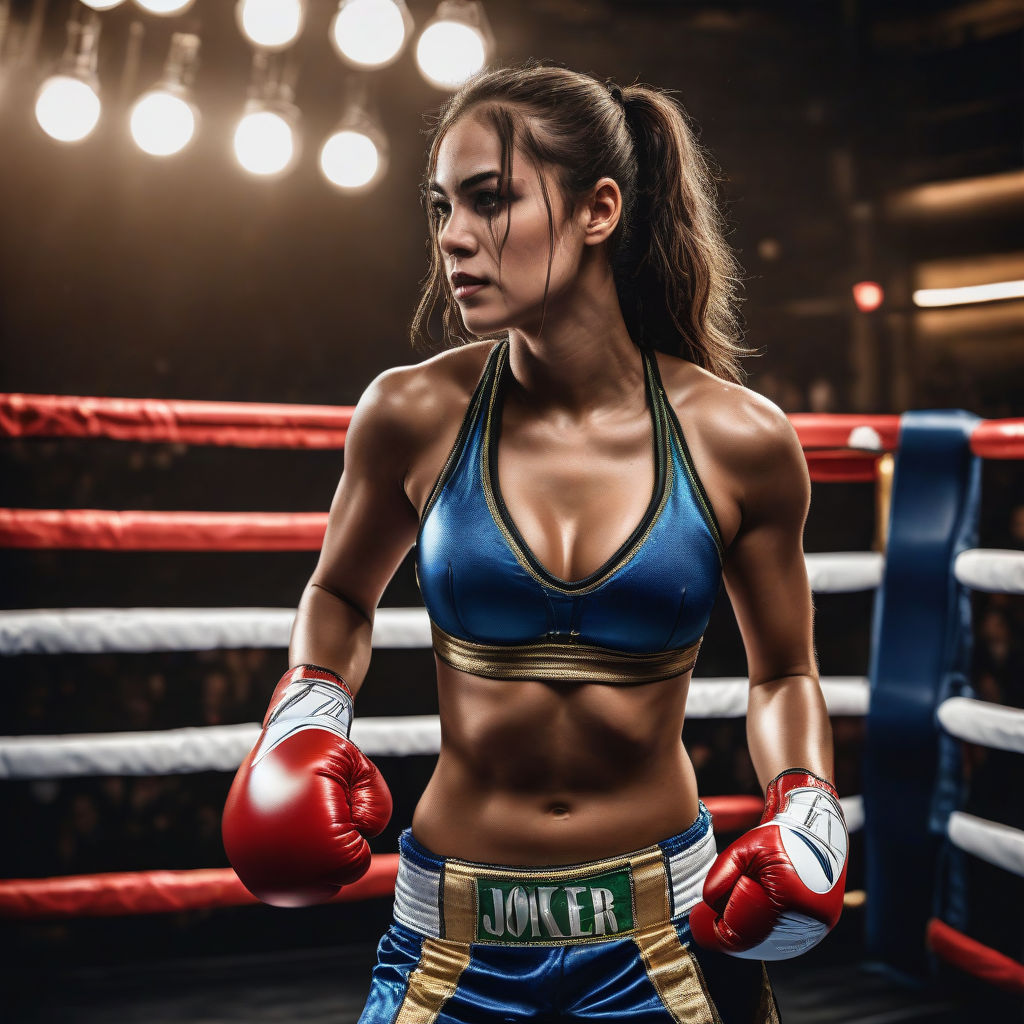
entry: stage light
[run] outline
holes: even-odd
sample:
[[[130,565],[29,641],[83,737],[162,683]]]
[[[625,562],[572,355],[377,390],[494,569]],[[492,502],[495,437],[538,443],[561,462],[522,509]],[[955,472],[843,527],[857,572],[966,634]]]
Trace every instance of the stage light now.
[[[346,89],[347,101],[341,118],[330,137],[326,140],[320,150],[319,161],[321,172],[329,183],[343,190],[354,191],[365,189],[380,179],[385,172],[388,156],[387,138],[381,129],[369,96],[369,79],[361,76],[350,76]]]
[[[246,111],[238,124],[234,137],[235,154],[241,166],[254,175],[270,177],[283,173],[293,161],[296,149],[294,129],[288,118],[281,113],[266,109],[257,105],[247,105]]]
[[[91,9],[98,11],[104,11],[112,9],[120,5],[125,0],[81,0],[81,2]]]
[[[148,13],[159,16],[176,16],[183,13],[193,4],[194,0],[135,0],[136,4]]]
[[[340,188],[349,189],[364,188],[376,178],[382,162],[380,152],[374,141],[368,135],[352,130],[338,130],[327,139],[320,152],[320,168],[327,180]]]
[[[329,37],[339,55],[353,65],[364,68],[386,66],[398,58],[413,28],[413,20],[404,0],[342,0],[330,26]]]
[[[79,16],[80,8],[74,8],[72,16],[67,23],[67,42],[65,50],[53,74],[43,82],[37,94],[35,106],[35,116],[41,128],[51,137],[62,142],[77,142],[87,137],[94,130],[101,113],[98,79],[96,73],[100,23],[98,14],[91,11]]]
[[[913,302],[920,307],[938,307],[986,302],[1020,298],[1024,298],[1024,280],[1012,280],[978,285],[944,288],[917,289],[913,293]]]
[[[262,177],[274,177],[282,174],[294,167],[300,147],[299,112],[293,101],[298,66],[293,54],[273,53],[258,48],[253,55],[253,69],[248,98],[243,115],[236,127],[233,140],[235,155],[240,165],[250,173]]]
[[[305,0],[238,0],[235,10],[239,28],[253,45],[270,50],[284,49],[296,41],[303,28],[306,10]]]
[[[429,83],[440,89],[454,90],[483,68],[493,48],[493,40],[482,5],[476,0],[442,0],[434,17],[423,30],[417,43],[416,58],[421,72]]]
[[[879,308],[884,300],[884,291],[880,285],[873,281],[861,281],[853,285],[852,290],[855,303],[860,312],[871,312]]]
[[[130,118],[130,128],[132,136],[139,148],[153,156],[169,156],[181,151],[192,139],[195,129],[195,116],[192,108],[184,99],[162,90],[154,90],[142,96],[133,107]]]
[[[101,112],[101,102],[95,89],[79,78],[63,75],[56,75],[48,79],[39,91],[35,108],[36,119],[44,131],[53,138],[63,142],[77,142],[87,137],[95,128]]]
[[[195,132],[197,113],[191,97],[191,88],[198,62],[199,36],[187,33],[174,33],[163,75],[160,81],[134,104],[130,117],[130,128],[133,139],[143,151],[156,156],[172,155],[182,150],[191,140]]]

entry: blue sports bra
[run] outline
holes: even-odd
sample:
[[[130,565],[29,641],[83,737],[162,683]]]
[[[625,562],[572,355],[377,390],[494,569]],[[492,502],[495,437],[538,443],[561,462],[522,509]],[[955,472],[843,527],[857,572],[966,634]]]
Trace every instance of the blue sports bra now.
[[[585,578],[569,582],[549,573],[529,549],[506,508],[498,483],[497,457],[502,407],[501,379],[508,370],[508,340],[492,347],[453,447],[425,505],[418,532],[415,556],[416,579],[431,621],[434,648],[439,658],[457,669],[495,679],[570,680],[629,685],[669,678],[692,669],[721,580],[722,544],[714,512],[694,468],[679,422],[665,395],[654,352],[642,349],[647,399],[654,427],[655,487],[642,521],[606,563]]]

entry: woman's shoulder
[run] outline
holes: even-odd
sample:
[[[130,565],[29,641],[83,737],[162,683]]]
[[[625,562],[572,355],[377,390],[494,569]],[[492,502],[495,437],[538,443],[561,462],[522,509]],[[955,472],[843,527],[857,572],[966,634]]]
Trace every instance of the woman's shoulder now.
[[[683,424],[685,433],[699,432],[701,445],[720,462],[746,474],[754,470],[777,469],[796,460],[803,464],[802,450],[796,433],[786,414],[771,400],[744,385],[723,379],[687,360],[658,352],[658,361],[666,394]]]
[[[372,380],[359,399],[354,418],[373,426],[375,432],[396,441],[401,439],[409,442],[432,437],[456,414],[461,418],[479,379],[488,355],[494,346],[495,341],[479,341],[446,350],[417,363],[392,367],[383,371]]]

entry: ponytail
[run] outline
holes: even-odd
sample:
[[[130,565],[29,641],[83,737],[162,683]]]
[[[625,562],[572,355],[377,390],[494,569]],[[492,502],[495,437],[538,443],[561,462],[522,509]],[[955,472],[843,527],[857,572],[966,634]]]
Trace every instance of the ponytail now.
[[[625,318],[636,343],[683,356],[717,376],[738,383],[745,377],[739,359],[753,351],[741,344],[737,315],[739,267],[724,237],[724,223],[717,205],[715,185],[705,157],[683,110],[665,93],[638,84],[622,90],[623,106],[636,157],[637,171],[635,197],[618,251],[613,258],[616,284]]]

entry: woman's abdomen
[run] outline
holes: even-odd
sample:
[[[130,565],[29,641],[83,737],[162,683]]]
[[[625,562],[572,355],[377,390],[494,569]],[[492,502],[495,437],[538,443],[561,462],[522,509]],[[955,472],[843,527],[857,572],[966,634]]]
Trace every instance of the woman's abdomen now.
[[[437,662],[443,746],[437,766],[413,817],[413,834],[438,855],[503,864],[575,863],[638,849],[685,830],[698,815],[696,778],[680,738],[688,677],[631,687],[586,683],[506,682],[469,675]]]

